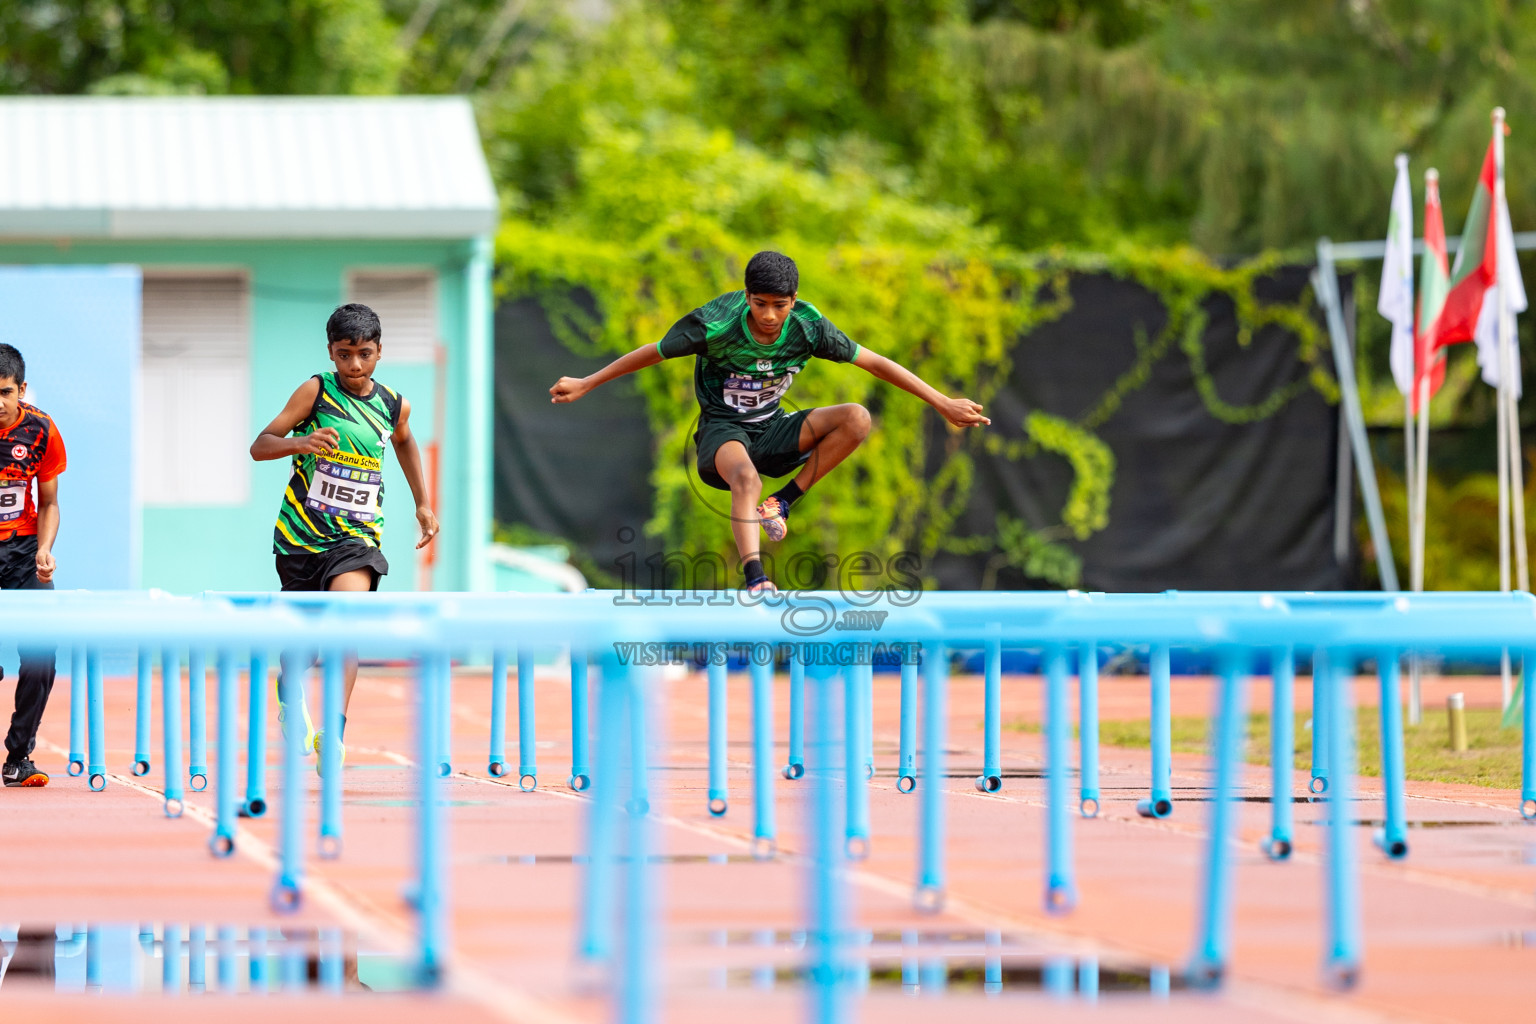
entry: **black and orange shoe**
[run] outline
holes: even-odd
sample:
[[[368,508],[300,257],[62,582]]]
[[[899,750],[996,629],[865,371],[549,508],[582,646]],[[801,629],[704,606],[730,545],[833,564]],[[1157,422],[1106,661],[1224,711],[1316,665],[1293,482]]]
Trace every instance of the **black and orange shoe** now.
[[[30,758],[19,761],[6,760],[0,774],[6,787],[26,787],[33,788],[46,786],[50,776],[36,768]]]
[[[759,504],[754,511],[760,518],[762,528],[769,541],[782,541],[787,535],[788,504],[776,496],[771,496]]]

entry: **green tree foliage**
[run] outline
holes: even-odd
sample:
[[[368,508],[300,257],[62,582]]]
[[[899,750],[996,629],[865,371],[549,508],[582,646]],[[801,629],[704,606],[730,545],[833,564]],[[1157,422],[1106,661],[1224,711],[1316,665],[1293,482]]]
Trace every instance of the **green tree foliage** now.
[[[398,78],[403,57],[394,45],[395,29],[378,0],[201,0],[191,3],[168,0],[9,0],[0,6],[0,91],[32,93],[368,93],[392,91]]]
[[[657,336],[673,316],[736,282],[744,255],[769,244],[795,252],[813,293],[851,334],[947,383],[983,394],[1013,333],[1054,312],[1038,288],[1064,270],[1089,266],[1064,250],[1114,253],[1096,266],[1144,280],[1170,304],[1169,328],[1142,342],[1137,361],[1072,434],[1017,432],[1042,457],[1072,457],[1096,474],[1086,443],[1158,358],[1187,358],[1211,414],[1238,422],[1268,415],[1295,392],[1240,409],[1225,404],[1201,371],[1199,299],[1214,289],[1230,296],[1248,325],[1279,318],[1302,339],[1309,386],[1331,394],[1315,328],[1299,310],[1259,310],[1229,260],[1268,248],[1302,254],[1317,236],[1380,237],[1396,152],[1409,152],[1416,173],[1439,167],[1449,231],[1458,231],[1488,137],[1488,109],[1499,102],[1511,111],[1509,199],[1517,227],[1536,225],[1536,4],[1478,0],[513,0],[10,0],[0,4],[0,93],[473,93],[508,221],[501,239],[507,286],[557,298],[559,282],[585,284],[603,301],[602,324],[564,317],[569,343],[612,350]],[[1077,526],[1000,521],[992,538],[947,537],[971,472],[966,446],[951,437],[940,487],[902,520],[875,504],[826,510],[819,544],[912,537],[923,547],[989,543],[1005,563],[1065,584],[1077,570],[1066,544]],[[884,419],[853,495],[909,497],[921,416],[901,395],[888,402],[839,369],[806,377],[800,400],[870,400]],[[1371,311],[1374,264],[1361,274],[1359,355],[1368,409],[1378,424],[1401,414],[1386,373],[1386,325]],[[665,435],[656,528],[669,537],[693,527],[680,500],[682,424]],[[1484,387],[1459,366],[1436,411],[1436,422],[1476,425],[1491,414]],[[657,417],[687,406],[684,376],[667,367],[651,392]],[[1526,366],[1536,366],[1536,322],[1524,324]],[[1077,503],[1071,522],[1095,522],[1094,504]]]

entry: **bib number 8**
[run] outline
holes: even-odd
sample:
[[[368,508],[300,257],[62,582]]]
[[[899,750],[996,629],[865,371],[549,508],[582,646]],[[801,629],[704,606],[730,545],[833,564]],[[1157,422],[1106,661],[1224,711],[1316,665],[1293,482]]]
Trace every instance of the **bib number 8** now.
[[[12,521],[20,517],[24,514],[29,481],[8,481],[0,484],[0,522]]]

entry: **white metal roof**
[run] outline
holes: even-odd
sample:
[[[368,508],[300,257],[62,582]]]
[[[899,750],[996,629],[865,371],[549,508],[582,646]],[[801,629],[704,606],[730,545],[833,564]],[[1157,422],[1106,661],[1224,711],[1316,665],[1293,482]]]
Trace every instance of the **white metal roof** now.
[[[498,206],[469,101],[461,97],[124,97],[0,97],[0,238],[469,238],[493,230]]]

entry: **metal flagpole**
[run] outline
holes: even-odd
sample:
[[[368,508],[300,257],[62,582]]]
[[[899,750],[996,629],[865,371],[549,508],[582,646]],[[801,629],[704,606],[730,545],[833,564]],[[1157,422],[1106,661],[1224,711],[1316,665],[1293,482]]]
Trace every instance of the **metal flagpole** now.
[[[1422,589],[1422,577],[1416,540],[1417,534],[1417,519],[1415,433],[1415,421],[1413,413],[1413,396],[1418,387],[1415,381],[1404,396],[1405,491],[1409,532],[1411,590],[1418,591]]]
[[[1415,577],[1412,582],[1414,592],[1423,591],[1426,554],[1428,467],[1427,452],[1430,415],[1430,372],[1428,366],[1433,360],[1432,354],[1426,354],[1426,367],[1417,384],[1419,390],[1418,441],[1415,452],[1418,461],[1415,518],[1413,544]],[[1410,677],[1408,719],[1410,725],[1419,725],[1422,719],[1421,664],[1416,653],[1410,659]]]
[[[1496,177],[1494,214],[1497,278],[1495,283],[1496,341],[1499,375],[1498,391],[1500,514],[1500,575],[1502,592],[1510,589],[1509,568],[1512,525],[1518,533],[1519,589],[1528,589],[1529,583],[1524,537],[1523,488],[1515,479],[1519,476],[1518,423],[1513,421],[1517,413],[1513,392],[1512,333],[1509,329],[1507,291],[1505,285],[1507,269],[1502,264],[1502,218],[1506,197],[1504,175],[1504,156],[1505,110],[1499,106],[1492,114]],[[1506,647],[1501,656],[1501,708],[1507,708],[1512,696],[1512,677],[1509,653]]]
[[[1314,290],[1324,308],[1346,420],[1358,478],[1383,591],[1400,590],[1383,515],[1362,413],[1357,385],[1340,303],[1332,241],[1324,237],[1317,242],[1318,267],[1313,276]]]

